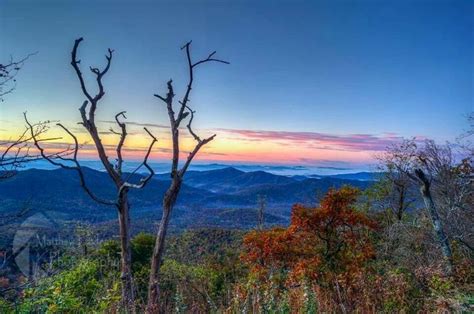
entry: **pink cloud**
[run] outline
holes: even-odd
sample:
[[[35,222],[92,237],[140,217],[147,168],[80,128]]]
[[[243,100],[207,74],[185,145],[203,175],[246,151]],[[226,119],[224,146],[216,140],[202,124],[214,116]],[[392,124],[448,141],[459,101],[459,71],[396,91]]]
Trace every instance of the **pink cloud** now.
[[[262,141],[291,142],[308,144],[312,148],[317,149],[321,149],[355,151],[382,151],[393,144],[402,140],[402,137],[392,133],[386,133],[382,135],[366,134],[358,134],[338,135],[325,133],[311,132],[278,131],[260,130],[226,129],[222,128],[217,130],[219,130],[248,139],[255,141]]]

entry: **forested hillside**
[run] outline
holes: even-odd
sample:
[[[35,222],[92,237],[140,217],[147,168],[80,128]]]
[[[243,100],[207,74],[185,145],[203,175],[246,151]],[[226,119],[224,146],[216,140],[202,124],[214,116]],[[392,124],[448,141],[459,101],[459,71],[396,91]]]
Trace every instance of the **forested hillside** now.
[[[164,312],[190,312],[267,311],[290,312],[295,308],[305,312],[332,311],[431,311],[442,310],[469,311],[472,306],[472,255],[460,245],[453,245],[455,270],[449,277],[445,277],[443,263],[430,227],[429,219],[423,211],[406,212],[402,220],[398,221],[389,208],[385,212],[366,207],[373,201],[381,201],[380,185],[363,192],[349,186],[329,192],[317,207],[296,205],[291,209],[291,225],[250,231],[223,228],[211,229],[207,228],[193,229],[174,235],[170,238],[162,269],[161,302]],[[77,227],[74,232],[77,239],[73,247],[48,247],[63,252],[51,270],[51,275],[19,289],[3,289],[5,300],[2,307],[5,312],[16,310],[28,312],[99,311],[116,310],[120,299],[119,282],[119,241],[109,240],[98,243],[94,241],[91,227],[86,230]],[[132,254],[137,292],[137,307],[145,304],[148,273],[148,261],[152,253],[154,238],[151,234],[139,233],[132,240]],[[19,279],[4,274],[3,281],[5,287]],[[11,300],[21,300],[15,307]]]

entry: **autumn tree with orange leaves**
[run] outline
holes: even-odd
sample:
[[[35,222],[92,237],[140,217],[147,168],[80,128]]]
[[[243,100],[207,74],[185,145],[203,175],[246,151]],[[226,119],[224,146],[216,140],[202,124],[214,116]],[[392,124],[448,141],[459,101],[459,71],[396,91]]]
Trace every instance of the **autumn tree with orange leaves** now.
[[[342,299],[345,290],[350,290],[369,261],[375,257],[374,250],[371,239],[371,232],[376,228],[376,224],[364,213],[357,210],[355,206],[359,191],[351,187],[344,187],[338,190],[332,188],[322,200],[319,206],[313,208],[295,204],[292,209],[290,226],[286,228],[274,228],[269,230],[249,232],[244,239],[244,252],[241,259],[249,266],[251,275],[256,285],[272,281],[274,285],[290,289],[297,289],[307,284],[313,289],[323,289],[331,294],[328,298]],[[342,304],[341,300],[334,300],[337,304]]]
[[[309,208],[298,204],[292,207],[291,222],[289,228],[275,228],[265,231],[255,231],[248,234],[244,240],[246,251],[242,258],[257,272],[270,272],[274,268],[284,267],[294,277],[320,278],[326,272],[350,272],[360,267],[375,254],[370,239],[370,231],[375,228],[375,223],[363,213],[356,210],[354,206],[359,192],[353,187],[344,187],[339,190],[330,190],[321,203],[319,207]]]

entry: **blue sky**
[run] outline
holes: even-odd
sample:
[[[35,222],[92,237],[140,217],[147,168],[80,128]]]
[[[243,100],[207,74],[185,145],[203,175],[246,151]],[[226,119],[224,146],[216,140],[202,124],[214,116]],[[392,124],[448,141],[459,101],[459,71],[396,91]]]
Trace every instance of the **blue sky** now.
[[[173,77],[178,93],[185,87],[187,70],[184,56],[178,48],[192,38],[194,58],[207,56],[210,51],[217,50],[217,56],[232,62],[229,66],[213,64],[198,70],[196,84],[191,98],[197,112],[196,126],[203,130],[226,129],[227,140],[254,140],[247,131],[310,132],[334,136],[359,135],[403,137],[426,136],[442,141],[454,138],[466,128],[466,115],[473,110],[473,1],[172,1],[0,1],[0,57],[5,60],[9,55],[20,56],[38,50],[19,75],[17,90],[0,107],[0,118],[7,127],[21,122],[21,112],[27,109],[32,119],[58,119],[72,124],[79,119],[77,110],[83,99],[69,61],[70,53],[74,39],[81,36],[85,38],[80,50],[83,66],[104,64],[103,55],[108,47],[116,49],[112,68],[105,80],[107,95],[100,107],[99,116],[109,121],[115,112],[127,109],[129,120],[145,123],[167,124],[166,111],[152,94],[164,91],[166,81]],[[271,152],[260,156],[258,152],[251,154],[256,161],[266,158]],[[321,154],[322,147],[313,157],[338,158],[333,155]],[[217,143],[214,148],[217,152],[223,143]]]

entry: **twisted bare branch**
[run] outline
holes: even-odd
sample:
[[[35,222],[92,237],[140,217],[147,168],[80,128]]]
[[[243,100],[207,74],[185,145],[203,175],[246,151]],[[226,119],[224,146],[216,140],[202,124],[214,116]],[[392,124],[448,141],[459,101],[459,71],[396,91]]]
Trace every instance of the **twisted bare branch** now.
[[[25,121],[29,128],[31,137],[33,141],[34,145],[38,150],[42,158],[46,160],[53,165],[64,169],[73,170],[77,172],[79,176],[81,186],[92,199],[97,202],[106,205],[115,205],[115,201],[105,200],[96,196],[89,188],[86,183],[84,175],[77,158],[79,147],[78,141],[76,136],[71,132],[63,125],[57,122],[57,126],[61,127],[74,141],[74,146],[72,150],[72,158],[66,158],[62,156],[53,154],[47,154],[44,148],[40,145],[40,141],[34,131],[33,126],[29,121],[25,111],[24,116]],[[70,162],[74,165],[71,166],[63,163],[57,160],[57,159]]]
[[[38,153],[30,151],[32,138],[30,135],[30,128],[26,127],[24,130],[16,139],[0,142],[0,151],[1,149],[0,158],[0,179],[4,179],[12,176],[15,174],[15,170],[20,167],[29,162],[39,160],[43,157]],[[44,121],[32,125],[33,133],[37,137],[44,133],[48,130],[50,121]],[[55,157],[62,156],[72,153],[68,149],[54,153]],[[61,137],[57,137],[53,138],[46,138],[38,140],[42,142],[58,140]]]
[[[117,155],[117,162],[116,169],[119,175],[121,176],[122,172],[123,156],[122,158],[122,148],[124,144],[127,134],[126,127],[125,123],[121,122],[118,117],[122,116],[125,120],[126,119],[125,115],[126,111],[122,111],[115,115],[115,119],[117,123],[121,130],[121,133],[117,133],[120,135],[120,139],[116,149]]]
[[[98,101],[105,95],[104,87],[102,82],[102,78],[109,70],[112,58],[113,50],[108,49],[108,54],[106,57],[107,62],[106,66],[102,71],[96,68],[90,68],[92,72],[96,75],[96,79],[98,87],[98,92],[93,98],[87,88],[82,73],[79,67],[81,61],[77,59],[77,49],[84,38],[80,38],[75,41],[71,55],[71,64],[73,67],[79,80],[82,92],[89,101],[84,101],[83,105],[79,108],[82,119],[82,124],[87,129],[93,140],[97,150],[99,157],[107,172],[114,182],[118,187],[122,184],[119,172],[115,170],[109,160],[105,149],[101,141],[95,122],[95,113]]]
[[[124,188],[131,188],[140,189],[142,188],[151,180],[155,173],[151,166],[148,164],[148,160],[151,153],[153,147],[156,142],[158,141],[156,137],[145,127],[144,129],[152,139],[147,151],[142,162],[128,177],[125,181],[120,190],[120,191]],[[149,174],[145,177],[140,179],[139,183],[135,184],[129,182],[130,177],[140,169],[141,167],[145,167],[148,170]]]
[[[203,59],[194,63],[192,61],[190,50],[190,46],[192,41],[187,42],[181,49],[186,51],[187,62],[188,62],[189,79],[186,91],[183,98],[181,102],[181,106],[177,118],[177,124],[178,128],[181,122],[185,117],[184,113],[189,99],[190,92],[191,92],[194,79],[194,68],[201,64],[208,62],[217,62],[226,64],[230,64],[229,62],[222,60],[214,58],[213,57],[216,53],[216,51],[211,52],[206,59]]]
[[[193,159],[200,149],[209,142],[213,140],[216,135],[215,134],[210,137],[203,140],[192,130],[192,123],[195,111],[192,110],[188,104],[190,100],[189,98],[192,88],[194,80],[194,70],[197,66],[207,62],[215,62],[227,64],[231,64],[228,62],[214,57],[216,50],[209,54],[206,58],[193,63],[190,50],[191,41],[182,46],[180,50],[185,50],[188,66],[188,72],[189,76],[187,88],[182,100],[179,101],[180,107],[178,112],[176,115],[173,109],[173,99],[175,95],[174,92],[171,78],[167,83],[168,92],[165,98],[158,94],[153,95],[166,103],[170,122],[170,126],[172,135],[173,151],[171,171],[171,177],[174,178],[176,176],[182,177]],[[186,127],[197,143],[194,148],[190,153],[185,163],[182,168],[178,170],[180,148],[179,147],[179,128],[182,121],[190,115],[190,119]]]
[[[155,94],[156,97],[166,103],[169,117],[172,136],[173,150],[171,172],[171,183],[164,196],[163,201],[163,205],[162,218],[157,232],[156,241],[153,252],[150,273],[148,291],[148,301],[146,309],[147,313],[156,313],[160,307],[159,302],[160,278],[159,274],[163,256],[166,235],[172,211],[178,197],[184,175],[193,159],[201,148],[203,146],[214,139],[215,135],[203,140],[192,130],[192,122],[194,118],[194,111],[188,106],[189,98],[194,78],[193,70],[197,66],[204,63],[213,61],[228,64],[228,62],[213,58],[216,52],[212,52],[206,59],[193,63],[190,54],[190,47],[191,41],[181,48],[186,50],[189,74],[189,81],[183,99],[179,102],[180,108],[176,116],[173,107],[173,99],[174,95],[172,83],[172,79],[168,81],[168,93],[166,97]],[[182,168],[178,170],[179,158],[179,130],[181,122],[188,116],[190,117],[187,128],[190,133],[197,142],[196,146],[189,154]]]

